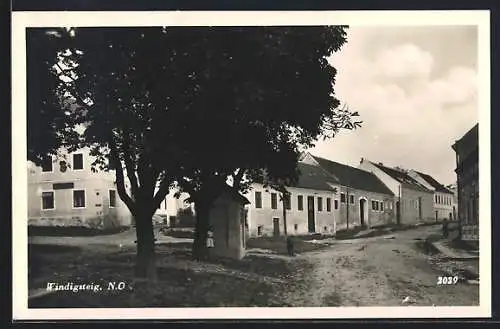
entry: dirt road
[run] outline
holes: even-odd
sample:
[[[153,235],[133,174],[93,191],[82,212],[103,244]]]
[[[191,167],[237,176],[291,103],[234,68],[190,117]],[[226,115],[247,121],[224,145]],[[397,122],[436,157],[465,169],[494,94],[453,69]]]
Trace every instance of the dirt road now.
[[[438,277],[444,274],[433,264],[436,260],[434,256],[427,255],[416,247],[417,242],[438,231],[439,227],[433,226],[396,233],[390,236],[343,241],[339,241],[329,249],[305,254],[297,257],[308,261],[313,265],[313,269],[306,278],[305,282],[286,294],[287,303],[294,306],[396,306],[403,305],[402,300],[409,296],[411,305],[428,306],[446,306],[479,305],[479,285],[472,285],[460,282],[454,285],[437,285]]]

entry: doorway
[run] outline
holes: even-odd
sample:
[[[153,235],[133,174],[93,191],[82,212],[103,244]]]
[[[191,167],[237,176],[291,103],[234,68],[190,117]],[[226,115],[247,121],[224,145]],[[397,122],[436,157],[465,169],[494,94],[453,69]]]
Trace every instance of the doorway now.
[[[438,212],[436,209],[435,214],[435,220],[437,223],[438,219]]]
[[[315,214],[314,201],[314,197],[312,196],[308,196],[307,201],[308,199],[308,229],[309,233],[315,233]]]
[[[280,222],[279,218],[275,217],[274,219],[273,217],[273,236],[276,238],[280,236]]]
[[[365,199],[361,199],[359,200],[359,204],[360,222],[361,226],[366,226],[365,221],[366,221],[365,214],[366,205],[366,201]]]

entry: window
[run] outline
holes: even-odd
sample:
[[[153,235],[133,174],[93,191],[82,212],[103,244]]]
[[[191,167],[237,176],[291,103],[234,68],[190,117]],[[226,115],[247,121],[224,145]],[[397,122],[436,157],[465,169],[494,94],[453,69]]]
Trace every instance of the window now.
[[[260,236],[262,235],[263,227],[264,226],[260,225],[257,227],[257,235]]]
[[[298,195],[297,200],[298,210],[301,211],[303,210],[303,197],[302,195]]]
[[[44,160],[41,166],[42,166],[42,172],[52,172],[53,170],[53,164],[52,159],[50,156],[48,159]]]
[[[350,205],[351,204],[355,204],[354,195],[350,195],[349,198]]]
[[[338,208],[338,200],[336,200],[338,199],[334,200],[334,209],[337,210]]]
[[[345,203],[346,201],[346,197],[344,193],[341,193],[341,199],[340,197],[341,203]]]
[[[271,208],[273,209],[277,209],[277,194],[275,193],[271,193]]]
[[[284,201],[286,209],[289,210],[291,209],[291,195],[288,193],[286,193],[284,197]]]
[[[318,197],[317,200],[318,205],[317,206],[318,211],[323,211],[323,208],[322,197]]]
[[[375,205],[376,201],[372,200],[371,202],[372,206],[372,210],[376,210],[376,206]]]
[[[116,207],[116,191],[114,190],[109,190],[109,207],[113,208]],[[166,201],[165,199],[165,203],[166,205]]]
[[[84,208],[85,206],[85,191],[83,190],[73,190],[73,207],[76,208]]]
[[[375,210],[378,211],[379,209],[379,203],[380,202],[376,201],[375,206]]]
[[[435,199],[434,197],[436,204],[437,202],[437,195],[435,195]]]
[[[326,204],[327,212],[331,212],[331,198],[326,198]]]
[[[255,207],[258,208],[262,208],[262,192],[256,191],[255,194]]]
[[[380,211],[384,211],[384,202],[380,202]]]
[[[83,154],[79,153],[75,154],[73,154],[73,170],[82,170],[84,169],[83,158]]]
[[[46,192],[42,192],[42,209],[44,210],[48,210],[55,209],[54,196],[54,192],[50,191]]]
[[[297,231],[298,231],[298,224],[294,224],[294,230]]]

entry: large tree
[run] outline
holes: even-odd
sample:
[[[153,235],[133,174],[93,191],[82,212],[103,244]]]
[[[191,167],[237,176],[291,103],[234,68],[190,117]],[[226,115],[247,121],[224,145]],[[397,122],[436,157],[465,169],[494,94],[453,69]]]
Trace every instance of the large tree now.
[[[33,154],[42,154],[40,150],[66,146],[71,150],[83,147],[90,147],[100,169],[115,169],[118,194],[135,217],[138,245],[138,276],[155,277],[152,216],[174,183],[182,191],[188,192],[195,203],[197,220],[194,250],[196,256],[204,252],[209,209],[229,178],[235,190],[244,191],[252,181],[262,180],[279,189],[293,184],[297,177],[297,161],[300,150],[312,146],[317,137],[333,137],[341,128],[352,129],[360,123],[352,121],[353,112],[340,107],[333,90],[336,71],[327,61],[327,57],[346,42],[345,26],[318,27],[240,27],[223,28],[205,27],[160,28],[83,28],[67,30],[37,30],[28,32],[28,43],[39,44],[38,49],[52,45],[44,50],[44,61],[29,51],[28,60],[39,71],[45,66],[50,80],[48,85],[30,94],[29,117],[40,116],[38,104],[46,102],[43,131],[49,138],[42,146],[28,145]],[[86,128],[82,134],[75,134],[69,127],[83,124]],[[62,110],[54,100],[62,97],[66,101]],[[29,119],[27,123],[37,126],[37,121]],[[130,184],[130,190],[126,189],[125,180]]]

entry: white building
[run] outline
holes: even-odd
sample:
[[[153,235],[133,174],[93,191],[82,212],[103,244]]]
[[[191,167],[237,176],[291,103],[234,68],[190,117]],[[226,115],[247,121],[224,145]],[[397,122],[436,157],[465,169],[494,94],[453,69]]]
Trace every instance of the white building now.
[[[420,172],[411,169],[408,173],[409,175],[427,188],[434,192],[434,215],[436,221],[445,219],[450,220],[454,219],[455,208],[454,197],[454,192],[450,190],[440,183],[430,175]]]

